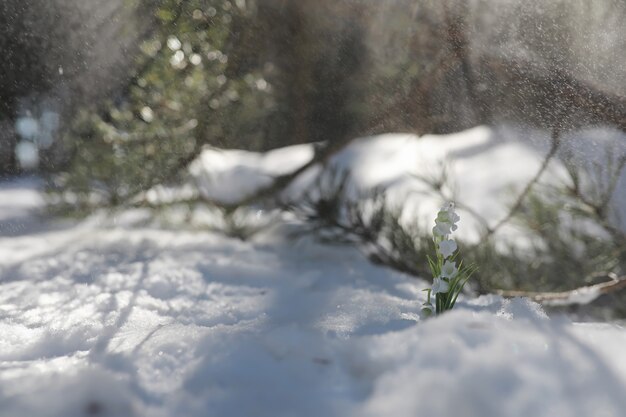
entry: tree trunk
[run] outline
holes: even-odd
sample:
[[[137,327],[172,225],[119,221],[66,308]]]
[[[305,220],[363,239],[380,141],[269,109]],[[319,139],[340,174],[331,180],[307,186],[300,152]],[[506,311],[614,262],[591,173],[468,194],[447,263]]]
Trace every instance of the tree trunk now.
[[[12,122],[6,119],[4,120],[0,120],[0,176],[10,176],[18,173],[18,168],[15,155],[16,137]]]

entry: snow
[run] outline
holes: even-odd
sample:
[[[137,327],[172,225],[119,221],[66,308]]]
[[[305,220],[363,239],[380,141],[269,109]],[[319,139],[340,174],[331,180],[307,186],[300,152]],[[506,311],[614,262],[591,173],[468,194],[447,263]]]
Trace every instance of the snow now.
[[[272,178],[279,175],[287,174],[308,162],[313,157],[314,151],[312,146],[307,144],[288,147],[271,151],[264,154],[255,153],[239,150],[225,150],[210,148],[204,151],[198,160],[194,161],[190,168],[191,174],[197,178],[201,195],[210,200],[216,200],[223,203],[235,203],[253,193],[260,188],[267,186],[272,183]]]
[[[505,300],[494,295],[460,300],[454,311],[423,322],[418,318],[426,282],[369,263],[356,249],[323,246],[307,237],[287,240],[280,228],[267,229],[246,242],[203,230],[173,230],[146,225],[140,212],[118,213],[115,218],[91,217],[79,223],[53,227],[38,215],[43,203],[36,180],[19,180],[0,184],[0,341],[0,415],[10,417],[139,416],[154,417],[177,416],[416,416],[467,417],[512,416],[623,416],[626,405],[626,359],[622,354],[626,333],[620,325],[609,323],[577,323],[566,317],[548,317],[539,305],[523,299]],[[480,209],[492,209],[494,218],[502,214],[493,194],[534,173],[547,143],[529,146],[498,138],[492,129],[476,128],[463,134],[417,139],[407,134],[361,139],[333,160],[355,170],[354,180],[368,186],[383,182],[400,195],[416,182],[405,170],[419,160],[435,165],[453,153],[458,158],[451,162],[461,175],[459,191]],[[215,198],[234,199],[255,189],[246,179],[260,169],[269,176],[287,172],[312,156],[312,149],[302,146],[275,151],[271,157],[231,151],[210,154],[213,180],[202,192]],[[472,189],[488,202],[473,196],[470,187],[485,179],[494,179],[489,190]],[[196,164],[195,173],[206,179],[201,163]],[[489,157],[513,158],[509,164]],[[469,223],[466,216],[461,219],[460,231]],[[491,175],[477,166],[494,168]],[[431,150],[440,157],[427,159]]]
[[[41,194],[38,190],[42,183],[34,178],[25,177],[16,180],[0,182],[0,211],[0,235],[10,235],[19,234],[23,232],[41,227],[41,222],[35,212],[43,206],[43,199]]]
[[[318,176],[349,172],[353,191],[381,188],[387,191],[391,203],[403,206],[406,215],[422,224],[429,224],[445,199],[428,184],[444,176],[448,177],[443,192],[458,203],[465,226],[459,230],[459,238],[471,242],[478,241],[485,228],[485,221],[491,228],[507,215],[510,207],[526,184],[537,174],[551,146],[550,132],[504,125],[496,127],[479,126],[462,132],[446,135],[385,134],[357,139],[331,159],[323,171],[318,165],[302,174],[284,194],[283,199],[297,202],[304,192],[309,192]],[[207,150],[191,169],[203,195],[224,203],[231,203],[242,199],[271,182],[271,176],[291,172],[313,156],[313,145],[298,145],[263,154],[234,150]],[[582,176],[582,186],[590,200],[599,200],[591,191],[597,183],[608,184],[611,166],[616,166],[620,159],[626,159],[626,135],[621,131],[604,127],[563,133],[557,159],[552,159],[539,181],[542,185],[564,186],[571,183],[563,160],[570,159],[591,174]],[[614,224],[626,232],[626,169],[618,180],[610,207]],[[499,230],[501,241],[524,247],[526,240],[524,232],[507,223]]]
[[[623,395],[624,379],[623,363],[617,365],[614,357],[609,363],[605,352],[597,346],[591,345],[589,333],[568,322],[558,322],[535,316],[523,300],[513,300],[514,307],[503,306],[511,311],[513,318],[507,319],[484,312],[469,314],[465,311],[456,311],[420,325],[411,334],[401,333],[380,338],[369,345],[366,351],[368,365],[379,363],[380,374],[376,378],[370,395],[362,406],[360,415],[373,416],[383,415],[488,416],[613,416],[622,415],[626,402]],[[624,334],[621,328],[610,343],[623,340]]]

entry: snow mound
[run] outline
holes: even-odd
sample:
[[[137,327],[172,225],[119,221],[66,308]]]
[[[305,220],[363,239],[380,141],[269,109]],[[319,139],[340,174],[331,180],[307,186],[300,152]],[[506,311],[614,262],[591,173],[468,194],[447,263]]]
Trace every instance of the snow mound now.
[[[436,182],[444,176],[448,179],[444,192],[459,203],[464,225],[459,232],[459,238],[472,242],[477,241],[485,225],[471,213],[480,213],[489,226],[493,226],[506,216],[517,196],[540,169],[551,146],[550,132],[535,129],[506,126],[489,127],[481,126],[458,133],[446,135],[387,134],[357,139],[333,157],[322,171],[319,166],[313,167],[296,179],[283,196],[287,200],[296,201],[311,190],[318,176],[344,172],[350,173],[351,184],[358,190],[386,189],[392,203],[403,206],[407,216],[421,224],[430,224],[442,202],[442,198],[429,183]],[[289,172],[309,161],[313,154],[313,146],[299,145],[261,154],[243,151],[207,150],[193,167],[192,172],[203,194],[218,202],[231,203],[242,199],[258,189],[271,183],[272,176]],[[623,132],[608,128],[596,128],[562,134],[558,157],[553,159],[540,179],[540,183],[561,186],[571,184],[564,161],[570,160],[590,174],[582,177],[582,190],[592,194],[598,183],[609,184],[612,167],[626,157],[626,137]],[[626,231],[626,169],[616,183],[611,209],[614,224]],[[510,225],[505,225],[500,232],[502,239],[513,243],[523,241],[524,233]]]
[[[0,226],[5,220],[21,227],[17,232],[0,232],[0,415],[10,417],[168,416],[203,417],[208,415],[236,417],[338,416],[535,417],[623,417],[626,406],[626,359],[623,354],[626,332],[621,326],[605,323],[574,323],[564,317],[548,317],[537,304],[521,299],[506,301],[496,295],[460,300],[455,311],[421,322],[419,312],[427,283],[371,264],[352,248],[322,246],[307,237],[287,241],[275,231],[266,231],[246,242],[199,230],[174,231],[136,225],[137,213],[121,213],[113,224],[94,219],[61,228],[51,228],[32,217],[42,198],[31,182],[13,182],[0,185]],[[533,176],[548,148],[545,131],[519,138],[509,131],[480,127],[457,135],[435,136],[388,135],[360,139],[332,159],[331,164],[350,168],[355,184],[365,187],[383,185],[400,199],[420,190],[416,176],[430,175],[446,162],[457,178],[458,196],[495,220],[505,210],[497,196]],[[313,151],[308,145],[274,151],[270,155],[209,151],[191,169],[197,174],[205,196],[231,202],[310,159]],[[573,151],[592,136],[613,144],[619,137],[611,131],[567,136]],[[307,188],[319,169],[301,177],[288,192],[295,198]],[[417,210],[436,210],[439,200],[424,189]],[[595,167],[606,154],[577,153]],[[565,168],[555,162],[547,179],[559,179]],[[626,188],[620,186],[617,201],[618,207]]]
[[[20,247],[22,258],[0,255],[0,415],[9,417],[114,416],[327,416],[524,416],[622,416],[625,409],[626,361],[620,353],[626,339],[626,332],[619,326],[600,324],[576,324],[560,318],[549,319],[538,305],[522,299],[508,301],[492,296],[460,301],[455,311],[421,323],[418,316],[426,283],[367,263],[355,250],[320,246],[305,238],[295,242],[243,242],[212,234],[140,229],[83,227],[0,240],[0,254],[15,253]]]
[[[275,150],[263,154],[238,150],[223,150],[212,148],[205,150],[200,156],[190,167],[190,172],[196,179],[201,195],[210,200],[214,200],[226,204],[235,203],[254,193],[258,189],[268,186],[274,177],[291,172],[310,161],[314,153],[313,145],[296,145]]]
[[[626,408],[626,399],[623,394],[624,380],[624,363],[609,362],[599,347],[589,343],[591,338],[572,323],[553,321],[538,315],[522,301],[513,301],[515,316],[508,319],[481,312],[471,314],[466,311],[454,311],[439,318],[420,325],[410,331],[378,337],[357,351],[351,366],[359,372],[374,372],[374,377],[368,374],[371,384],[367,388],[367,397],[355,415],[368,416],[394,415],[399,416],[413,416],[417,415],[482,417],[487,416],[620,416]],[[620,334],[619,339],[623,340],[623,330],[614,329]]]

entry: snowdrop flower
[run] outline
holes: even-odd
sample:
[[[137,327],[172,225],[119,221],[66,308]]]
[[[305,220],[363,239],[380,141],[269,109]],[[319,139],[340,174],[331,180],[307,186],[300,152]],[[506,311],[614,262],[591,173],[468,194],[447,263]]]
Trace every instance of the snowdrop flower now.
[[[450,224],[451,228],[453,231],[457,229],[456,223],[460,220],[460,217],[456,214],[455,210],[455,206],[453,202],[449,202],[442,207],[438,213],[436,220],[435,219],[436,223],[446,223]]]
[[[453,202],[449,202],[441,209],[443,209],[448,212],[451,221],[455,223],[460,219],[458,215],[456,214],[455,209],[455,203]]]
[[[445,210],[442,208],[437,214],[437,216],[435,220],[436,223],[451,223],[451,220],[449,216],[449,211]]]
[[[457,227],[456,224],[460,219],[460,216],[452,209],[449,213],[450,222],[453,224],[453,230],[456,230]]]
[[[447,281],[440,277],[438,277],[433,280],[433,284],[431,288],[432,290],[432,294],[435,295],[439,293],[447,293],[449,289],[449,285]]]
[[[436,238],[445,239],[451,232],[451,227],[453,226],[448,223],[442,222],[440,223],[436,223],[435,227],[433,227],[433,234]]]
[[[451,239],[447,239],[449,240],[444,240],[440,242],[439,241],[438,248],[439,252],[443,257],[444,258],[448,258],[456,251],[457,247],[457,245],[455,241]]]
[[[450,259],[457,249],[457,244],[450,236],[457,228],[456,224],[460,219],[454,209],[454,203],[450,202],[443,206],[438,212],[433,229],[433,240],[436,246],[436,258],[427,257],[433,279],[432,288],[424,290],[428,292],[428,299],[422,306],[421,317],[425,319],[432,314],[440,314],[453,308],[458,296],[476,268],[472,266],[457,267],[457,263]],[[435,297],[434,306],[431,302],[431,295]]]
[[[435,220],[435,226],[433,229],[433,234],[436,239],[440,239],[445,240],[449,234],[453,231],[457,229],[456,223],[460,220],[460,217],[455,213],[454,208],[454,203],[450,202],[443,206],[439,211]]]
[[[454,278],[458,272],[458,270],[456,267],[456,262],[452,262],[448,260],[446,260],[443,265],[441,269],[441,277],[451,279],[449,278]]]

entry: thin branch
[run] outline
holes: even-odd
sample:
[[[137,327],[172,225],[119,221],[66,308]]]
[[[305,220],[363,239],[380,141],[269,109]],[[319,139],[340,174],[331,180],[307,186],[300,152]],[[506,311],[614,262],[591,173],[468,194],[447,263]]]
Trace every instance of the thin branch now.
[[[204,201],[219,206],[229,209],[233,209],[244,205],[248,205],[276,194],[285,189],[300,175],[307,170],[317,164],[324,164],[335,154],[344,148],[356,138],[346,136],[340,140],[327,143],[324,147],[317,149],[312,159],[292,172],[274,177],[271,183],[242,198],[238,201],[233,203],[227,203],[214,199],[203,197]]]
[[[412,175],[412,177],[418,180],[428,186],[439,195],[440,198],[445,201],[454,201],[457,208],[461,209],[471,215],[484,229],[487,233],[491,230],[488,221],[473,208],[456,199],[451,196],[446,194],[443,190],[443,184],[445,181],[445,179],[437,180],[432,180],[419,175]]]
[[[330,143],[316,151],[312,159],[292,172],[274,177],[271,183],[242,198],[235,202],[225,202],[218,199],[205,196],[199,197],[203,202],[212,205],[228,210],[233,210],[241,206],[249,205],[255,202],[262,200],[278,193],[288,187],[297,177],[310,168],[317,164],[323,164],[327,162],[330,157],[345,147],[356,138],[346,137],[344,139]],[[201,155],[203,148],[201,145],[197,145],[192,152],[180,158],[168,171],[170,175],[175,175],[188,166],[192,162]],[[139,195],[133,195],[122,204],[134,206],[152,206],[145,198],[145,192]],[[146,188],[148,190],[161,183],[160,178],[154,177],[154,180],[150,182]]]
[[[560,292],[537,292],[497,290],[496,294],[506,297],[525,297],[537,302],[549,305],[558,305],[563,306],[577,304],[586,304],[592,302],[601,295],[611,293],[626,288],[626,275],[620,276],[619,277],[612,273],[602,275],[610,276],[610,280],[598,284],[587,286],[583,286],[572,290]]]
[[[599,225],[605,229],[614,239],[623,241],[626,237],[626,233],[618,228],[612,225],[608,218],[609,205],[614,195],[616,188],[621,177],[622,172],[626,166],[626,156],[621,156],[617,162],[617,168],[613,170],[610,176],[609,181],[604,191],[595,199],[590,198],[584,194],[581,187],[580,176],[571,164],[567,163],[565,165],[572,181],[572,185],[567,187],[567,191],[571,197],[577,200],[590,215],[594,216]],[[603,187],[598,183],[595,189],[600,189]]]
[[[505,217],[503,218],[495,225],[487,230],[487,232],[482,239],[483,243],[491,236],[503,225],[511,219],[521,207],[525,199],[530,192],[532,188],[539,180],[547,168],[550,162],[556,154],[557,151],[560,145],[560,137],[558,128],[554,127],[552,131],[552,145],[545,157],[540,168],[535,175],[526,185],[523,191],[518,196],[515,202]]]
[[[488,221],[475,210],[461,202],[456,202],[457,206],[463,209],[471,215],[484,227],[486,231],[481,240],[482,243],[489,239],[501,227],[513,217],[520,208],[532,188],[539,180],[556,154],[560,145],[560,138],[559,129],[555,127],[552,131],[552,142],[550,150],[546,155],[539,169],[535,175],[526,185],[505,217],[504,217],[493,226],[489,226]],[[433,182],[426,178],[415,175],[413,177],[432,187],[444,200],[452,200],[452,198],[444,193],[442,189],[442,185],[438,182]],[[477,244],[475,247],[481,246]]]

